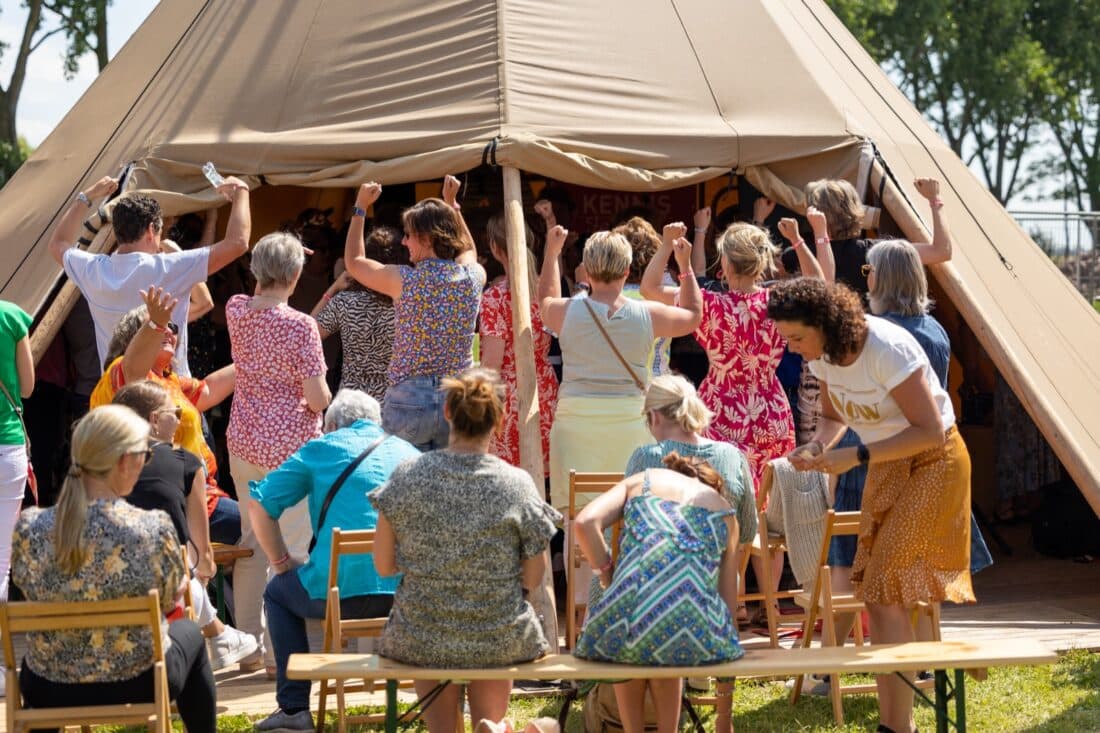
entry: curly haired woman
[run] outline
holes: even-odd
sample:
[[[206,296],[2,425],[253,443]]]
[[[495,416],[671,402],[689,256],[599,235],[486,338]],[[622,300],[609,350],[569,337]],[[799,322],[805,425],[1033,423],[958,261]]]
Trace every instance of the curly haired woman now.
[[[883,319],[865,315],[859,297],[847,287],[799,277],[774,287],[767,312],[793,351],[804,356],[822,387],[822,413],[813,440],[788,456],[797,469],[839,474],[861,464],[870,465],[863,497],[863,518],[852,575],[857,595],[867,606],[876,643],[911,642],[915,637],[908,612],[919,602],[974,602],[969,569],[970,527],[970,458],[956,428],[952,405],[918,342],[905,329]],[[913,692],[905,681],[885,674],[877,678],[881,732],[913,732]],[[863,446],[834,447],[847,426],[857,431]]]

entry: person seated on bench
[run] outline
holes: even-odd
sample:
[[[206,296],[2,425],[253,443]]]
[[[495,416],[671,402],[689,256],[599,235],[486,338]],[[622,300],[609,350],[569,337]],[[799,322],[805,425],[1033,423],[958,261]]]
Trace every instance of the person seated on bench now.
[[[263,480],[251,483],[249,509],[252,529],[275,574],[267,584],[263,598],[275,656],[278,710],[256,725],[257,730],[313,730],[313,720],[309,709],[310,681],[288,680],[285,673],[290,654],[309,652],[305,618],[324,619],[333,527],[349,530],[374,530],[378,515],[364,494],[383,484],[399,464],[420,454],[414,446],[399,437],[386,435],[381,428],[381,407],[376,399],[359,390],[340,389],[325,413],[322,437],[309,441]],[[341,559],[338,578],[342,618],[384,617],[389,613],[398,579],[380,577],[369,555],[354,555]],[[307,563],[299,567],[289,555],[278,521],[284,510],[306,500],[316,543],[311,546]],[[322,517],[322,507],[346,467],[365,454],[361,461],[338,487]]]
[[[648,468],[661,468],[666,455],[674,451],[685,457],[698,457],[708,462],[723,479],[723,495],[735,509],[739,530],[739,543],[743,545],[752,542],[758,528],[753,477],[746,457],[736,445],[703,437],[713,417],[691,383],[681,375],[662,375],[654,378],[647,389],[643,408],[648,429],[657,442],[635,449],[626,466],[625,475],[630,476]],[[745,607],[739,606],[737,620],[739,626],[749,621]]]
[[[206,512],[205,475],[201,458],[172,444],[179,421],[180,410],[166,389],[151,380],[140,380],[125,386],[115,394],[112,403],[128,407],[149,421],[152,457],[142,470],[134,489],[126,498],[129,503],[146,510],[160,509],[169,515],[181,546],[190,545],[193,568],[190,584],[196,620],[209,642],[211,666],[215,671],[226,667],[255,652],[258,642],[253,636],[226,625],[217,616],[216,608],[205,588],[216,572]]]
[[[581,659],[648,666],[689,666],[732,662],[743,655],[733,618],[736,612],[739,533],[735,510],[722,495],[722,477],[701,457],[685,458],[673,451],[663,459],[668,469],[648,469],[625,479],[585,507],[575,519],[579,546],[598,575],[604,592],[589,610],[588,620],[576,644],[575,656]],[[673,733],[678,727],[683,682],[678,679],[650,680],[640,679],[613,685],[624,731],[643,731],[645,691],[649,690],[656,710],[659,733]],[[622,519],[623,526],[617,569],[602,531]],[[720,699],[720,729],[729,730],[730,690],[725,688]]]
[[[12,579],[29,601],[96,601],[143,596],[156,588],[164,612],[173,611],[183,591],[184,567],[175,532],[166,513],[136,508],[125,501],[153,450],[148,446],[150,424],[126,406],[110,405],[94,409],[73,427],[71,463],[56,506],[47,509],[29,508],[22,513],[13,537]],[[20,687],[27,707],[40,708],[153,701],[152,639],[147,630],[120,627],[89,630],[73,629],[27,634],[27,648],[20,675]],[[200,629],[193,621],[183,619],[161,624],[161,632],[169,692],[189,733],[213,733],[216,729],[216,697],[215,684]]]
[[[909,612],[917,603],[974,602],[969,565],[970,535],[970,458],[957,430],[951,401],[938,380],[922,347],[905,329],[879,317],[865,315],[859,296],[845,285],[801,278],[776,285],[767,309],[792,350],[804,356],[821,385],[822,413],[813,440],[789,454],[794,468],[840,474],[859,464],[870,464],[862,501],[863,519],[851,575],[856,597],[867,605],[875,643],[897,643],[915,640]],[[877,676],[881,732],[906,733],[913,731],[913,689],[893,675]],[[834,447],[847,427],[855,429],[864,445],[857,447]]]
[[[542,491],[528,474],[487,452],[491,438],[504,419],[503,389],[494,371],[473,368],[443,382],[444,414],[450,426],[448,448],[427,453],[396,468],[387,484],[369,495],[379,513],[376,531],[375,566],[384,575],[403,573],[379,647],[380,654],[404,663],[433,668],[471,668],[504,666],[537,659],[550,649],[539,619],[524,596],[542,583],[549,543],[561,516],[542,499]],[[507,712],[512,680],[473,681],[468,685],[471,720],[499,722]],[[458,689],[448,685],[424,713],[430,733],[454,733],[458,703]],[[437,686],[434,681],[415,683],[421,700]]]

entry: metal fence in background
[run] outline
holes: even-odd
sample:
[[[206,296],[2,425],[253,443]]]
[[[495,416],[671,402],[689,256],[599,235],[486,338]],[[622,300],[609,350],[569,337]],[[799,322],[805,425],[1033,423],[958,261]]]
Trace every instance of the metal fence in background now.
[[[1095,302],[1100,295],[1100,212],[1058,211],[1033,211],[1009,210],[1017,222],[1058,266],[1065,275],[1090,302]]]

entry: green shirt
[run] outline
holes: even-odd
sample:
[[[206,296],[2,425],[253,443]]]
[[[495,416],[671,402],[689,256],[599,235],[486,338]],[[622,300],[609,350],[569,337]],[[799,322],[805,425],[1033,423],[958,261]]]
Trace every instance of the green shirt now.
[[[11,302],[0,300],[0,379],[18,407],[22,407],[18,374],[16,364],[16,344],[27,336],[32,317],[18,306]],[[21,445],[26,441],[20,420],[7,399],[0,396],[0,445]]]

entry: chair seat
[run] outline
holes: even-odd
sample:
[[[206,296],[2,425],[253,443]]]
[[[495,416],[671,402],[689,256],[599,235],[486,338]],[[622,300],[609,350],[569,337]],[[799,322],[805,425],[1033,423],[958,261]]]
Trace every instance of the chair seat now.
[[[834,612],[853,612],[862,610],[866,607],[862,601],[856,598],[851,593],[835,595],[832,598],[832,608]],[[804,591],[792,597],[793,599],[800,607],[808,609],[811,604],[811,593]],[[818,605],[819,610],[824,608],[823,603],[819,600]]]

